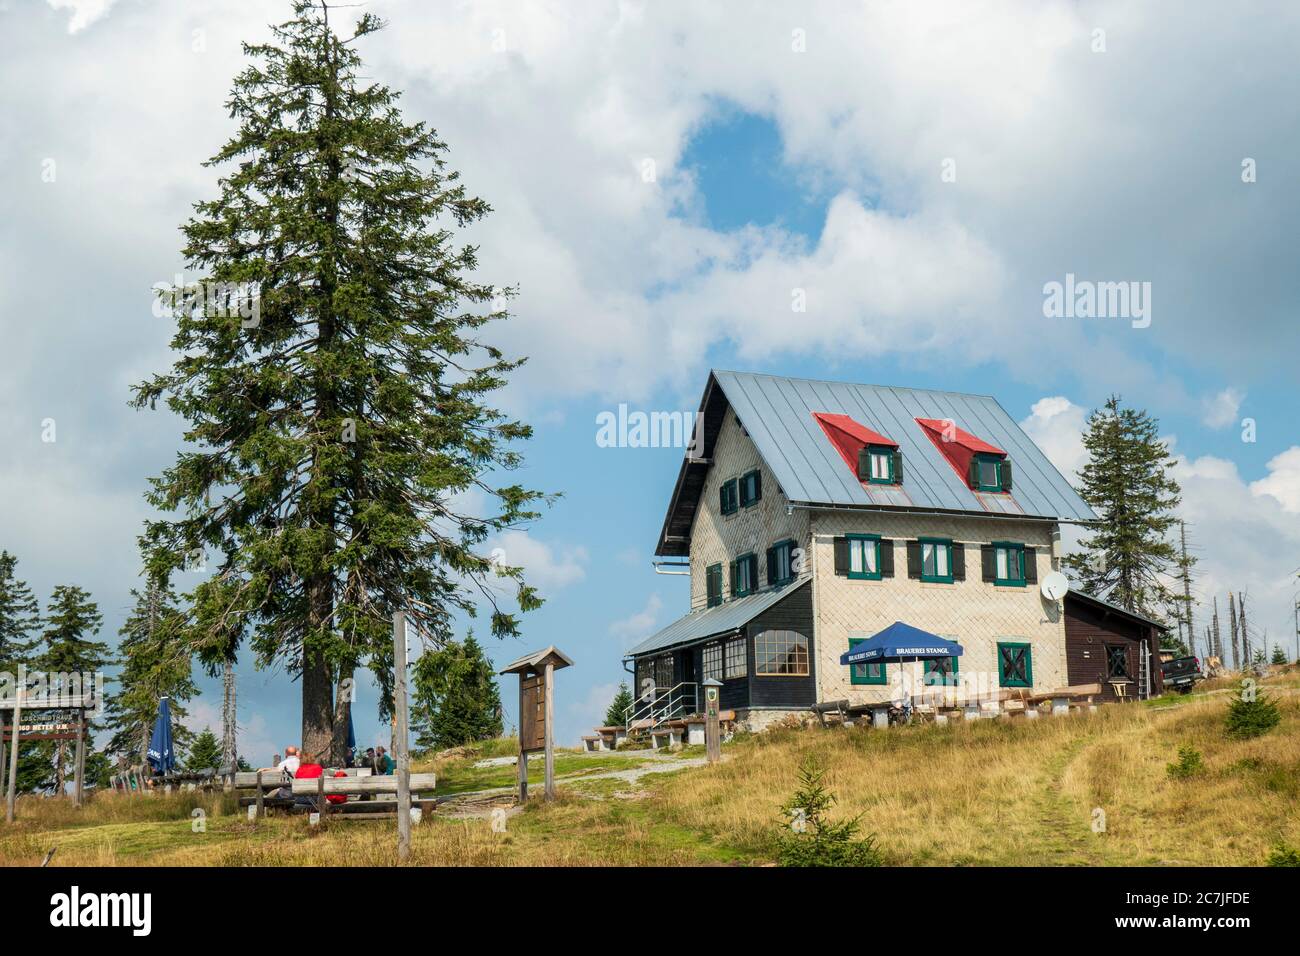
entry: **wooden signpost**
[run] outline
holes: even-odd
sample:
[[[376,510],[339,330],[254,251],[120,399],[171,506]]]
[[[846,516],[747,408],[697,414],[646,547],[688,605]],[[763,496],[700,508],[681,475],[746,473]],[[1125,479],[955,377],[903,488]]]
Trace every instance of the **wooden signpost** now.
[[[0,759],[7,757],[8,767],[6,786],[6,821],[12,823],[15,817],[16,801],[16,781],[20,748],[22,741],[47,740],[75,740],[73,801],[75,806],[81,807],[84,797],[86,719],[85,712],[93,707],[90,695],[70,695],[29,697],[22,687],[18,687],[12,699],[0,700],[0,714],[7,710],[11,713],[7,724],[0,716],[0,741],[9,745],[7,754],[0,744]],[[41,710],[72,711],[75,715],[72,722],[58,719],[39,723],[28,716],[28,722],[24,725],[23,714]]]
[[[719,694],[723,683],[713,678],[708,678],[703,683],[705,702],[705,739],[707,760],[710,764],[721,761],[721,737],[719,703]]]
[[[519,678],[519,720],[518,799],[521,804],[527,801],[527,759],[530,752],[543,751],[545,764],[544,795],[549,802],[555,795],[554,774],[553,705],[554,671],[574,663],[564,654],[552,646],[522,657],[501,670],[500,674],[517,674]]]
[[[399,860],[404,861],[409,858],[411,841],[411,818],[409,740],[409,709],[407,691],[407,664],[406,621],[405,612],[399,611],[393,614],[394,666],[394,732],[393,737],[397,782],[397,808],[398,854]],[[319,802],[324,810],[323,789]]]

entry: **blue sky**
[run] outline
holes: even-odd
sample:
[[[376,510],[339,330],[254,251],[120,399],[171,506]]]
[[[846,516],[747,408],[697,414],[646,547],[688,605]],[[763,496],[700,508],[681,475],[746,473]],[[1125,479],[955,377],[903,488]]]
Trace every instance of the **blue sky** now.
[[[653,574],[650,565],[681,450],[598,448],[595,416],[615,409],[694,410],[710,367],[994,394],[1065,473],[1077,464],[1083,415],[1113,392],[1157,415],[1174,448],[1199,565],[1198,600],[1245,589],[1271,639],[1287,632],[1300,559],[1300,448],[1294,378],[1300,275],[1291,263],[1300,205],[1288,168],[1300,149],[1300,107],[1289,93],[1300,26],[1285,4],[1261,4],[1249,19],[1158,3],[769,4],[738,20],[721,5],[594,3],[577,19],[563,3],[445,5],[379,0],[367,6],[394,24],[362,50],[373,75],[403,91],[406,116],[431,121],[451,147],[451,162],[496,211],[475,233],[486,279],[520,287],[510,322],[491,333],[508,352],[530,356],[501,401],[536,429],[519,479],[564,497],[524,535],[496,543],[524,565],[548,603],[525,618],[521,642],[489,646],[497,662],[554,643],[577,661],[557,679],[559,739],[571,743],[597,720],[620,678],[622,650],[686,610],[686,581]],[[230,131],[221,103],[241,62],[238,42],[264,36],[268,7],[253,0],[215,0],[200,11],[155,0],[0,5],[0,30],[23,41],[0,69],[0,291],[0,432],[12,454],[0,464],[0,539],[39,594],[68,581],[91,588],[114,636],[130,599],[144,483],[175,454],[179,423],[125,408],[127,386],[168,363],[167,330],[150,314],[149,287],[180,270],[177,227],[216,175],[200,166]],[[240,718],[246,753],[256,763],[298,736],[298,685],[240,663]],[[1065,277],[1152,283],[1152,323],[1043,317],[1043,285]],[[357,727],[362,740],[387,739],[366,706],[363,687]],[[196,721],[216,719],[219,688],[205,679]],[[39,441],[44,419],[58,420],[58,443]],[[791,314],[792,289],[807,291],[808,312]],[[1244,417],[1256,419],[1257,441],[1240,440]],[[152,51],[123,63],[123,49]],[[514,686],[502,690],[512,717]]]

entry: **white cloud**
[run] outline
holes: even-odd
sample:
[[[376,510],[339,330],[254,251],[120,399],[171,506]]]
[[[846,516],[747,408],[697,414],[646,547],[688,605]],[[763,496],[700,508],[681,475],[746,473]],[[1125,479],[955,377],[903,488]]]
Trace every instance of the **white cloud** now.
[[[70,9],[73,13],[69,20],[67,29],[69,34],[76,33],[103,17],[113,5],[116,0],[47,0],[48,4],[56,10]]]
[[[531,536],[526,531],[510,530],[503,533],[488,543],[494,553],[500,548],[500,562],[508,566],[523,568],[526,582],[545,594],[582,581],[586,575],[585,566],[588,560],[588,552],[584,547],[558,548]]]
[[[1200,602],[1195,614],[1199,633],[1208,621],[1213,596],[1218,594],[1221,613],[1226,613],[1227,591],[1246,592],[1253,642],[1260,640],[1266,627],[1272,640],[1285,639],[1290,648],[1294,624],[1292,601],[1296,584],[1293,573],[1300,554],[1300,522],[1293,516],[1296,510],[1284,503],[1278,492],[1291,495],[1289,505],[1300,503],[1295,467],[1300,460],[1300,447],[1293,448],[1269,462],[1269,477],[1248,485],[1242,479],[1234,462],[1208,455],[1192,461],[1179,456],[1174,474],[1181,486],[1183,501],[1180,512],[1187,520],[1189,537],[1197,558],[1195,595]]]
[[[612,622],[609,627],[610,634],[620,639],[621,650],[626,650],[633,645],[653,633],[663,606],[663,601],[657,593],[651,593],[643,609],[627,617]]]
[[[1300,511],[1300,446],[1295,446],[1269,460],[1267,477],[1247,484],[1233,461],[1208,455],[1193,459],[1183,455],[1174,456],[1173,476],[1181,487],[1182,501],[1177,513],[1187,524],[1190,553],[1198,560],[1193,572],[1194,621],[1199,642],[1211,615],[1213,598],[1218,595],[1221,614],[1226,615],[1227,592],[1246,593],[1253,640],[1261,640],[1267,627],[1271,640],[1288,637],[1293,626],[1294,567],[1300,560],[1300,522],[1290,516]],[[1041,399],[1021,425],[1060,470],[1085,460],[1081,442],[1085,411],[1061,396]],[[1062,529],[1062,543],[1066,553],[1074,552],[1086,532],[1068,525]],[[1166,436],[1171,450],[1175,442]]]
[[[1250,487],[1253,494],[1270,496],[1280,503],[1285,511],[1292,513],[1300,513],[1300,446],[1293,446],[1268,461],[1267,465],[1269,473],[1265,478],[1253,482]]]
[[[1227,387],[1211,398],[1204,400],[1204,412],[1202,420],[1207,427],[1216,429],[1225,428],[1236,423],[1241,405],[1245,397],[1245,393],[1234,387]]]
[[[255,767],[270,765],[271,757],[276,753],[283,754],[285,743],[295,743],[298,730],[295,726],[289,740],[275,740],[261,712],[255,710],[252,714],[240,713],[237,718],[237,733],[236,742],[239,755]],[[223,728],[219,699],[210,702],[206,696],[199,696],[186,703],[186,726],[196,734],[209,728],[221,743]]]
[[[1074,484],[1077,480],[1077,472],[1085,463],[1088,456],[1081,440],[1088,411],[1059,395],[1040,399],[1031,407],[1031,414],[1019,423],[1022,428],[1060,472]]]

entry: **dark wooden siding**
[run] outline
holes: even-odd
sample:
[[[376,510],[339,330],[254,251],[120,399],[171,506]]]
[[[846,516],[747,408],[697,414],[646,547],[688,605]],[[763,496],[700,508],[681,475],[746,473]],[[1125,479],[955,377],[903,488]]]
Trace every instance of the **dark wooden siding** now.
[[[1160,693],[1158,642],[1154,637],[1154,627],[1067,596],[1064,604],[1068,683],[1073,684],[1101,683],[1103,701],[1119,700],[1108,677],[1108,646],[1124,646],[1131,680],[1128,689],[1128,699],[1137,699],[1138,678],[1141,661],[1140,643],[1146,640],[1151,657],[1152,694]]]
[[[685,648],[650,652],[637,660],[670,655],[673,660],[673,684],[688,681],[699,683],[703,680],[703,648],[716,642],[722,646],[725,675],[725,647],[728,640],[739,637],[746,642],[747,676],[723,680],[720,702],[723,709],[741,709],[753,706],[803,708],[816,702],[815,660],[811,587],[806,581],[787,587],[788,594],[738,632],[719,635]],[[805,677],[757,677],[753,635],[765,629],[792,630],[807,638],[809,653],[809,675]],[[697,693],[697,708],[702,700]]]
[[[816,702],[816,652],[813,636],[812,588],[806,584],[794,588],[790,595],[752,620],[747,627],[747,639],[749,663],[749,705],[756,707],[808,707]],[[789,630],[803,635],[807,640],[809,655],[809,674],[805,677],[757,676],[753,635],[768,629]]]
[[[721,709],[732,709],[746,707],[749,703],[749,685],[747,676],[728,679],[724,676],[722,688],[719,695]],[[744,639],[743,635],[731,635],[720,637],[692,647],[694,675],[693,680],[698,684],[704,680],[703,661],[704,647],[717,643],[721,650],[725,676],[726,654],[726,646],[729,641],[735,639]],[[702,712],[703,702],[702,694],[697,693],[697,709]]]

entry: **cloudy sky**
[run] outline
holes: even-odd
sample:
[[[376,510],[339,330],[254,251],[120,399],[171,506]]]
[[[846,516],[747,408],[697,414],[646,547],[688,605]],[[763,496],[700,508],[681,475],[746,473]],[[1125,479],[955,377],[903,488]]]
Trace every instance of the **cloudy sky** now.
[[[1198,598],[1247,590],[1256,627],[1293,643],[1295,570],[1300,564],[1300,436],[1296,387],[1300,123],[1294,82],[1300,7],[1258,2],[1233,14],[1212,3],[912,3],[420,2],[371,0],[390,28],[361,46],[371,76],[403,91],[406,115],[437,127],[470,188],[496,209],[475,231],[485,280],[520,287],[514,318],[495,332],[506,351],[531,359],[502,401],[536,426],[522,480],[565,496],[538,524],[493,543],[528,571],[549,602],[527,620],[522,642],[492,648],[497,661],[554,642],[578,661],[559,678],[558,732],[567,743],[598,719],[620,678],[622,650],[686,610],[684,581],[652,574],[650,562],[681,451],[597,447],[595,417],[624,403],[637,410],[694,409],[710,366],[994,394],[1067,474],[1079,463],[1082,419],[1113,391],[1158,417],[1178,456],[1186,519],[1199,561]],[[177,450],[179,422],[127,408],[128,385],[169,364],[167,324],[152,314],[150,287],[181,272],[178,227],[195,201],[212,196],[215,172],[201,166],[233,129],[222,104],[241,62],[240,41],[259,41],[289,4],[238,0],[0,0],[0,436],[0,544],[20,557],[20,573],[43,595],[60,582],[92,589],[115,637],[136,581],[135,537],[147,512],[140,493]],[[255,763],[298,735],[297,689],[283,673],[259,672],[241,665],[241,748]],[[1149,319],[1045,316],[1044,286],[1075,280],[1150,283]],[[360,737],[386,739],[361,695]],[[197,721],[216,720],[215,686],[207,682]]]

